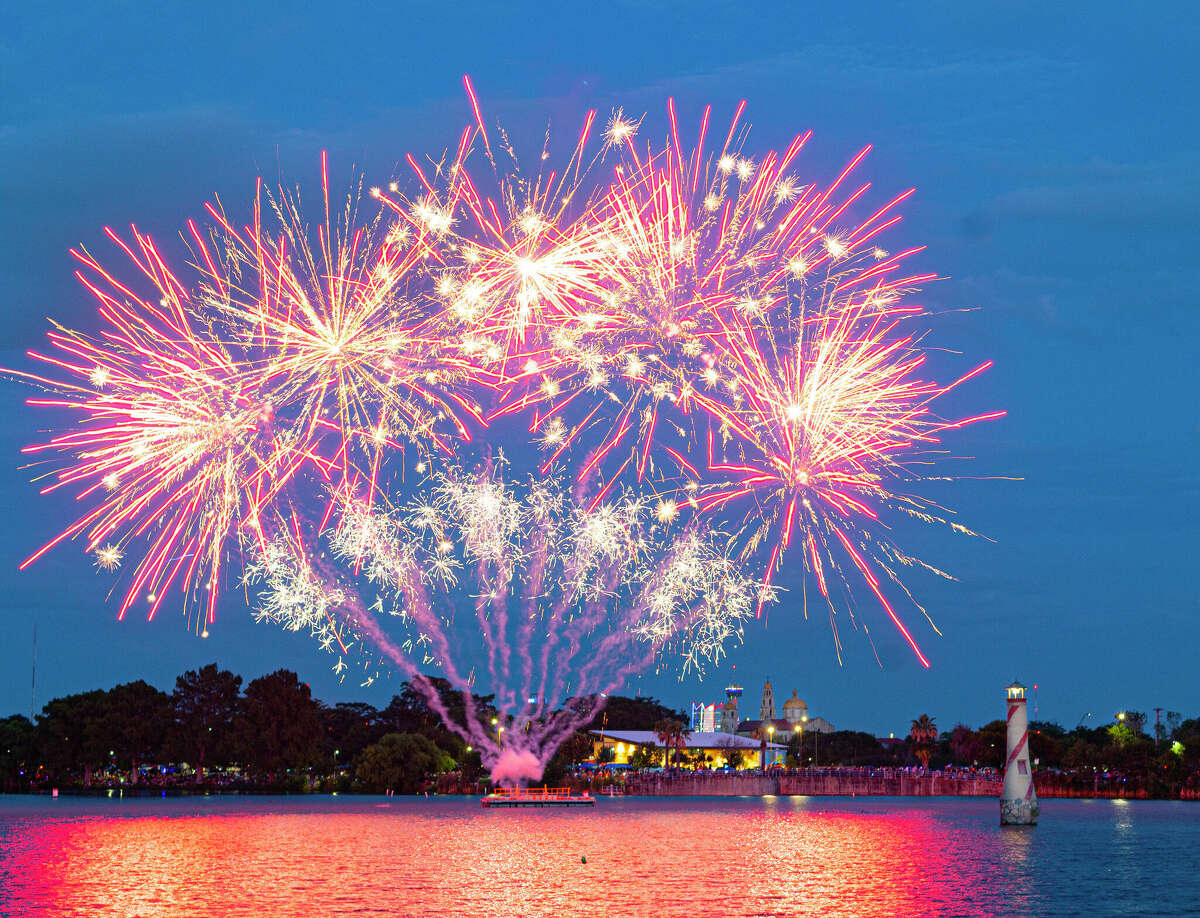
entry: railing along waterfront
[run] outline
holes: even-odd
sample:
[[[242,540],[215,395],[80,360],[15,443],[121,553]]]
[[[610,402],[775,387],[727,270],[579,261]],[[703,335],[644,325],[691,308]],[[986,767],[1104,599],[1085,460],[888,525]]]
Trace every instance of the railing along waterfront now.
[[[546,787],[536,788],[504,787],[493,788],[491,795],[497,797],[516,797],[534,799],[550,799],[570,796],[571,792],[569,787]]]
[[[633,773],[625,775],[624,792],[631,795],[682,796],[750,796],[773,795],[826,796],[999,796],[1002,785],[1001,773],[951,769],[943,771],[915,768],[866,767],[835,767],[831,768],[773,769],[766,771],[720,772],[675,770]],[[1040,771],[1035,773],[1036,793],[1043,798],[1142,798],[1167,795],[1150,793],[1139,781],[1114,773],[1087,774]],[[1185,788],[1177,795],[1181,799],[1200,799],[1200,788]]]
[[[695,796],[784,795],[823,796],[999,796],[1002,781],[1000,775],[992,773],[947,771],[933,772],[920,769],[886,768],[810,768],[806,769],[776,769],[765,772],[677,772],[641,773],[629,775],[625,783],[626,793],[636,795]]]

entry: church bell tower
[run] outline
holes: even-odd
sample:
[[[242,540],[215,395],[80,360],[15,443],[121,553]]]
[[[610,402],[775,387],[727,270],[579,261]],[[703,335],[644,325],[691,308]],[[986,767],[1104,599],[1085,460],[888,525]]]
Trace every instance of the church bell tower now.
[[[761,722],[766,722],[776,720],[776,713],[773,695],[773,689],[769,679],[764,685],[759,718]]]

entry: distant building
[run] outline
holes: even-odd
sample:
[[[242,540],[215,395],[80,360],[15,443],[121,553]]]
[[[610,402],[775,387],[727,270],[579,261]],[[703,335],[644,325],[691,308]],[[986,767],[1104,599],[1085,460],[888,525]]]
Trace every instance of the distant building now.
[[[782,705],[782,716],[777,716],[772,682],[767,680],[763,687],[757,719],[740,719],[740,699],[744,691],[742,686],[732,682],[726,687],[724,704],[692,703],[691,727],[693,731],[706,732],[718,730],[722,733],[760,740],[760,732],[765,730],[767,736],[788,744],[796,733],[804,732],[825,734],[835,732],[835,726],[823,717],[810,716],[807,702],[799,696],[795,688]]]
[[[717,704],[707,704],[701,703],[692,703],[690,728],[692,731],[705,732],[716,732]]]
[[[706,767],[721,768],[728,764],[731,750],[741,753],[740,769],[755,769],[759,767],[759,759],[762,746],[761,741],[722,732],[693,732],[683,735],[680,748],[688,755],[704,754]],[[635,730],[631,731],[591,731],[594,741],[593,755],[598,758],[601,748],[612,748],[615,764],[626,765],[639,748],[663,749],[664,745],[654,730]],[[770,742],[767,746],[767,764],[783,763],[786,752],[786,745]]]
[[[773,687],[769,680],[764,685],[759,718],[755,720],[743,720],[739,722],[734,732],[745,737],[759,737],[763,730],[776,739],[785,739],[796,733],[804,732],[817,733],[833,733],[836,729],[833,724],[823,718],[809,716],[807,703],[798,696],[798,692],[794,689],[791,696],[783,703],[783,717],[777,718],[775,714]]]
[[[808,732],[826,734],[833,733],[836,729],[832,723],[821,717],[811,717],[803,725],[803,731]]]
[[[768,679],[764,684],[759,717],[760,721],[771,721],[775,720],[775,707],[774,702],[773,689],[770,681]]]
[[[743,691],[741,686],[732,683],[725,688],[726,696],[726,701],[722,708],[720,727],[721,732],[729,734],[736,734],[739,721],[738,710],[740,697]]]
[[[783,709],[783,718],[793,725],[799,724],[805,722],[808,718],[808,710],[806,702],[798,697],[796,689],[794,689],[791,697],[784,702]]]

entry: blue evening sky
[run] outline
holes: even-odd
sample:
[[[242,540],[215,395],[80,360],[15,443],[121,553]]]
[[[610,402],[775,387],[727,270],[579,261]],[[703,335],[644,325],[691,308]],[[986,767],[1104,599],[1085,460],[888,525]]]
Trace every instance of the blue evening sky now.
[[[345,183],[352,164],[382,184],[407,152],[439,151],[470,118],[460,75],[471,73],[488,116],[535,144],[547,124],[567,140],[588,107],[648,114],[657,129],[669,94],[689,125],[708,102],[722,121],[746,97],[753,150],[784,144],[799,129],[816,131],[799,168],[825,180],[865,142],[876,148],[860,172],[883,194],[919,188],[890,244],[928,243],[923,265],[949,278],[927,288],[922,300],[935,310],[972,306],[932,322],[934,344],[966,353],[942,373],[991,357],[997,367],[958,393],[947,413],[1007,408],[1007,419],[973,428],[950,441],[955,454],[978,457],[962,474],[1025,479],[934,483],[928,492],[994,542],[905,527],[897,538],[960,582],[911,579],[944,635],[937,637],[912,609],[906,614],[933,665],[923,671],[876,609],[859,606],[884,663],[881,669],[863,635],[843,625],[844,664],[837,664],[826,615],[802,618],[793,592],[730,653],[753,709],[766,676],[780,701],[794,688],[836,726],[899,732],[924,711],[945,727],[999,716],[1003,686],[1015,676],[1038,685],[1039,715],[1072,726],[1088,711],[1100,722],[1122,707],[1199,712],[1196,561],[1200,520],[1196,352],[1200,192],[1197,33],[1180,6],[1100,3],[672,4],[343,3],[310,6],[256,2],[136,3],[14,5],[0,35],[0,280],[6,324],[0,364],[27,367],[22,351],[41,346],[48,316],[69,326],[93,323],[94,303],[74,281],[67,248],[82,242],[117,266],[101,227],[137,225],[168,243],[214,192],[235,212],[248,205],[256,175],[312,183],[322,148]],[[135,614],[121,624],[90,559],[68,546],[21,574],[16,564],[64,523],[72,501],[38,497],[18,453],[47,421],[21,404],[28,391],[4,382],[0,490],[0,714],[29,711],[32,626],[39,624],[37,699],[143,677],[168,690],[178,672],[214,659],[250,678],[283,666],[298,670],[322,699],[386,703],[399,680],[364,687],[337,679],[307,638],[256,625],[234,597],[206,641],[194,636],[171,608],[150,624]],[[699,683],[649,675],[632,687],[677,703],[718,699],[729,665]]]

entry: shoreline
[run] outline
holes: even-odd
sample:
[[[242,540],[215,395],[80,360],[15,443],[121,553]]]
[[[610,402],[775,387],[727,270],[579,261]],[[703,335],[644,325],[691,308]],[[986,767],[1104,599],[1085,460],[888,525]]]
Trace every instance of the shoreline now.
[[[574,789],[589,792],[594,798],[714,798],[791,797],[868,798],[944,798],[969,797],[998,799],[1003,782],[949,779],[938,776],[923,776],[904,779],[857,780],[849,787],[830,786],[835,782],[792,777],[755,776],[735,776],[733,781],[712,781],[713,776],[701,776],[701,780],[675,777],[657,781],[631,780],[624,787],[613,785],[591,789],[584,786]],[[312,791],[291,791],[275,788],[253,789],[169,789],[137,790],[129,788],[65,788],[55,796],[48,790],[1,792],[0,798],[86,799],[91,800],[114,799],[145,800],[166,799],[286,797],[291,798],[365,798],[380,797],[410,799],[481,799],[487,792],[438,792],[388,795],[375,793]],[[1039,799],[1106,799],[1196,802],[1200,796],[1194,789],[1186,789],[1178,796],[1153,796],[1141,788],[1103,787],[1094,789],[1049,785],[1036,788]]]

